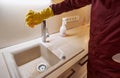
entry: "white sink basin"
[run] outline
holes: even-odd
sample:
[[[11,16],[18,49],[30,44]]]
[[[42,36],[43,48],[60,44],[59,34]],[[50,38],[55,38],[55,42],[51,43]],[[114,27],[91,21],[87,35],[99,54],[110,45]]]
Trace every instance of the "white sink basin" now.
[[[42,73],[46,72],[48,69],[57,64],[60,60],[56,55],[55,55],[48,49],[41,44],[39,43],[36,43],[32,44],[26,44],[22,45],[14,46],[10,48],[7,48],[3,53],[4,56],[8,67],[9,71],[11,75],[11,78],[34,78],[41,74]],[[37,70],[37,66],[41,64],[45,64],[46,66],[46,70],[43,72],[41,72]]]

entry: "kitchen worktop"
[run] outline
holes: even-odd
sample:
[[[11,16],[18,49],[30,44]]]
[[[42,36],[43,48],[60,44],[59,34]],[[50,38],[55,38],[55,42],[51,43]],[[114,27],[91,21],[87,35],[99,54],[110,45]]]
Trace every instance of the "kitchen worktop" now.
[[[52,68],[56,69],[55,71],[46,75],[45,74],[45,78],[57,78],[60,74],[68,69],[78,61],[86,55],[88,51],[88,47],[89,33],[89,25],[83,25],[85,26],[81,26],[77,27],[67,30],[66,35],[65,37],[60,36],[60,33],[56,33],[51,35],[50,36],[48,39],[49,42],[47,43],[41,43],[44,45],[49,49],[57,56],[61,59],[62,59],[62,56],[65,56],[65,59],[62,60],[58,65],[58,66]]]
[[[4,59],[2,55],[2,53],[0,53],[0,78],[10,78],[9,72],[8,72]]]
[[[37,78],[57,78],[60,74],[68,69],[78,61],[86,55],[88,51],[88,47],[89,33],[89,25],[82,25],[84,26],[75,27],[67,30],[66,35],[65,37],[60,36],[60,35],[61,34],[57,33],[50,35],[51,36],[47,39],[49,42],[44,43],[40,40],[42,39],[40,38],[30,41],[31,43],[34,42],[34,43],[38,42],[42,44],[46,47],[62,60],[62,62],[61,60],[58,64],[47,70],[47,72],[43,73],[36,77]],[[23,44],[22,44],[21,44],[18,46],[16,47],[23,46]],[[6,51],[7,50],[12,47],[8,47],[7,49],[6,47]],[[54,70],[52,73],[51,70]],[[29,41],[27,43],[31,44],[29,42]],[[6,69],[5,67],[2,69]],[[2,50],[1,51],[5,50],[4,49]],[[8,71],[7,72],[8,74]]]
[[[53,52],[56,52],[54,53],[59,57],[61,57],[57,55],[61,55],[59,54],[57,54],[59,48],[59,50],[67,50],[68,48],[68,52],[64,51],[62,52],[64,52],[63,55],[69,56],[70,52],[70,50],[74,50],[72,49],[77,50],[84,49],[87,53],[88,48],[87,50],[88,45],[89,35],[89,26],[87,25],[83,25],[85,26],[81,26],[77,27],[67,30],[66,35],[65,37],[60,36],[60,34],[58,33],[51,35],[49,39],[48,37],[48,41],[50,42],[46,43],[42,43],[47,47]]]

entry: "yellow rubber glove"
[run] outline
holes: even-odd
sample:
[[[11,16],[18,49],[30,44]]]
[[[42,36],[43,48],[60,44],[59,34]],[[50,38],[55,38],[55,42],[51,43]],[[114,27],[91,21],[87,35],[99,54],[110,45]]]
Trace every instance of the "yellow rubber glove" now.
[[[35,12],[32,10],[30,10],[27,14],[25,19],[26,23],[29,27],[34,28],[36,24],[37,25],[40,24],[43,20],[48,18],[54,15],[53,10],[49,7],[47,8],[46,8],[42,10],[39,12]]]

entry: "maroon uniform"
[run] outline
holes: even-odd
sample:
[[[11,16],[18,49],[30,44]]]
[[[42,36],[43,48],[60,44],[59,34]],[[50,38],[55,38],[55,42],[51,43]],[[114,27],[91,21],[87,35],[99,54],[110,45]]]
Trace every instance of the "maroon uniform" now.
[[[115,62],[112,60],[112,56],[118,53],[120,53],[120,0],[64,0],[63,2],[56,4],[52,4],[51,7],[53,10],[55,15],[60,14],[64,12],[65,12],[80,8],[86,5],[91,4],[92,4],[91,15],[90,35],[89,45],[89,49],[88,56],[89,56],[88,63],[88,78],[120,78],[120,63]]]

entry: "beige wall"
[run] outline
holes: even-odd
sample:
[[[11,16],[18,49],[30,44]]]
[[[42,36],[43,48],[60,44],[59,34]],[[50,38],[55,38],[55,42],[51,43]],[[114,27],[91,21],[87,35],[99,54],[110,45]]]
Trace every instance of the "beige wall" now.
[[[79,20],[77,21],[67,23],[67,28],[70,28],[78,26],[85,24],[89,24],[90,22],[90,13],[91,5],[87,5],[89,6],[86,6],[82,8],[75,10],[65,13],[64,13],[60,15],[54,16],[48,19],[47,24],[48,28],[50,33],[58,32],[62,22],[62,18],[64,17],[75,16],[79,16]]]
[[[24,21],[25,15],[29,9],[38,10],[42,9],[48,6],[48,4],[42,5],[41,6],[39,2],[28,3],[30,2],[26,3],[14,2],[13,3],[8,1],[7,3],[3,1],[6,1],[4,0],[0,0],[4,2],[0,2],[0,13],[1,11],[0,18],[0,48],[7,47],[13,45],[30,40],[40,37],[40,25],[33,29],[29,28],[26,26]],[[68,23],[67,26],[69,28],[81,25],[82,24],[84,24],[89,23],[90,19],[89,21],[90,13],[90,6],[91,5],[87,6],[78,10],[75,10],[67,13],[63,13],[63,14],[52,17],[47,20],[47,24],[49,32],[52,33],[58,32],[61,25],[61,18],[63,17],[70,16],[74,16],[78,15],[80,16],[80,20],[75,22]],[[15,1],[17,0],[13,0]]]

